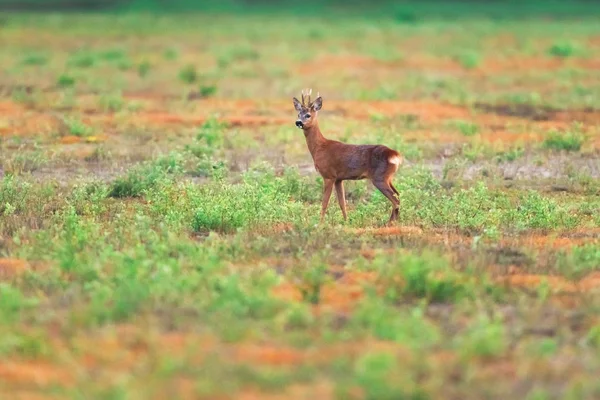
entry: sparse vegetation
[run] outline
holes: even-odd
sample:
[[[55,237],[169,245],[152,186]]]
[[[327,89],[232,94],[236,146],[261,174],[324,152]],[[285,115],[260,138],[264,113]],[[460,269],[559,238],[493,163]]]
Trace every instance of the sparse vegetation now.
[[[58,86],[63,87],[69,87],[74,86],[76,81],[74,77],[71,76],[66,74],[63,74],[58,77],[57,82]]]
[[[182,68],[179,73],[179,79],[183,82],[189,84],[195,83],[198,78],[198,74],[195,66],[190,64]]]
[[[584,139],[583,135],[577,130],[571,130],[564,132],[554,131],[550,131],[547,136],[543,143],[543,147],[549,149],[554,150],[575,151],[579,151],[583,143]]]
[[[240,14],[250,7],[239,1],[191,3],[175,0],[138,13],[144,2],[129,2],[127,13],[12,13],[2,24],[3,78],[0,95],[0,398],[72,398],[113,399],[158,398],[414,399],[439,398],[596,398],[598,389],[600,336],[597,313],[600,302],[600,173],[597,165],[599,112],[593,100],[598,90],[595,3],[531,3],[517,8],[503,4],[411,2],[386,6],[316,2],[283,5],[273,14],[268,4],[252,5],[252,15]],[[324,222],[319,225],[323,180],[315,171],[302,131],[296,128],[291,98],[307,86],[324,96],[320,125],[327,137],[355,144],[382,143],[403,153],[403,164],[393,179],[401,202],[398,225],[382,226],[390,211],[389,200],[363,180],[345,183],[349,220],[344,222],[334,193]],[[202,10],[198,12],[160,13],[163,6],[175,11]]]
[[[567,42],[557,42],[551,46],[548,50],[549,54],[556,57],[565,58],[575,55],[577,48],[573,43]]]

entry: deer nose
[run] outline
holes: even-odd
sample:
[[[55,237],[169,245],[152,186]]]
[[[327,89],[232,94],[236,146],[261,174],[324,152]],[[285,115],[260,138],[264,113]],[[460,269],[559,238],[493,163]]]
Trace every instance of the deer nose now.
[[[295,123],[295,125],[299,128],[303,128],[303,124],[301,120],[297,120]]]

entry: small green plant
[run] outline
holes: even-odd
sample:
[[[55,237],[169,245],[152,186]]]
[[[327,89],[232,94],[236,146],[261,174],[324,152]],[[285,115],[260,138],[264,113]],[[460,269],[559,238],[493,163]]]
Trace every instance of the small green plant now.
[[[102,95],[99,100],[99,104],[102,110],[109,112],[115,112],[119,111],[124,107],[125,102],[120,92],[114,94],[106,95]]]
[[[211,97],[215,95],[217,91],[217,86],[215,85],[209,85],[203,84],[205,85],[200,85],[198,92],[199,92],[199,96],[204,98],[207,97]]]
[[[74,86],[76,81],[74,77],[70,75],[65,74],[61,74],[58,78],[57,81],[57,85],[63,88],[70,87]]]
[[[173,48],[168,48],[170,49],[166,49],[163,53],[163,58],[167,60],[172,61],[176,60],[179,56],[179,52],[177,49]]]
[[[489,358],[501,356],[507,350],[508,344],[506,330],[501,320],[497,319],[493,319],[482,315],[477,318],[466,331],[457,339],[460,352],[464,359],[469,360],[475,357]]]
[[[454,59],[466,69],[471,69],[475,68],[479,66],[481,61],[480,56],[477,52],[471,51],[466,51],[457,55]]]
[[[323,286],[327,281],[326,266],[320,262],[318,265],[310,266],[304,270],[301,276],[302,282],[300,288],[302,295],[303,301],[312,304],[319,304],[321,300],[321,290]]]
[[[5,322],[17,320],[21,315],[23,311],[38,304],[36,299],[27,297],[17,288],[3,282],[0,282],[0,316]]]
[[[83,137],[91,135],[93,133],[93,129],[89,126],[79,119],[75,117],[68,117],[63,119],[63,121],[68,128],[70,134],[74,136]]]
[[[570,152],[573,151],[579,151],[584,141],[584,137],[577,129],[572,131],[564,132],[552,131],[548,133],[546,139],[543,141],[542,146],[547,149],[556,150],[562,150]]]
[[[175,154],[171,154],[160,158],[152,162],[141,165],[130,170],[128,174],[115,180],[111,185],[109,191],[108,196],[117,198],[134,197],[140,197],[148,190],[156,186],[160,182],[169,178],[169,174],[178,174],[182,172],[182,164],[183,160]]]
[[[119,61],[126,57],[126,56],[125,52],[119,49],[110,49],[99,54],[99,58],[105,61],[113,62],[115,61]]]
[[[476,124],[468,121],[460,120],[455,120],[451,122],[451,126],[452,126],[465,136],[473,136],[479,133],[479,126]]]
[[[142,78],[146,77],[149,73],[151,69],[152,65],[147,61],[143,61],[138,65],[137,70],[138,75]]]
[[[68,65],[73,67],[80,68],[89,68],[95,65],[96,61],[96,57],[90,53],[83,52],[77,53],[72,56],[68,61]]]
[[[21,62],[22,65],[31,66],[40,66],[44,65],[48,63],[48,58],[46,55],[40,54],[30,54],[23,58]]]
[[[502,152],[496,156],[496,160],[498,163],[505,162],[512,162],[520,158],[525,154],[525,150],[521,147],[514,147]]]
[[[446,260],[431,254],[423,254],[422,256],[406,255],[394,261],[382,259],[374,261],[374,265],[382,265],[380,272],[380,280],[386,288],[386,297],[393,301],[408,297],[423,298],[433,302],[459,300],[468,294],[468,283],[465,277],[450,268]]]
[[[577,51],[577,47],[573,43],[569,42],[557,42],[552,45],[548,50],[549,54],[555,57],[565,58],[573,56]]]
[[[198,77],[198,74],[195,66],[191,64],[189,64],[181,69],[179,72],[179,78],[182,82],[186,83],[191,84],[197,81]]]
[[[226,125],[214,118],[210,118],[199,128],[193,144],[186,146],[186,150],[190,152],[195,156],[201,158],[204,156],[208,156],[212,155],[224,145],[224,133]]]

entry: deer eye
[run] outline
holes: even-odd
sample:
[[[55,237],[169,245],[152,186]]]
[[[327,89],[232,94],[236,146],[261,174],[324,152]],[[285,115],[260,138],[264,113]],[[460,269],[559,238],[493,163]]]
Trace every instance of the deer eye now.
[[[310,114],[305,114],[305,118],[310,118]]]

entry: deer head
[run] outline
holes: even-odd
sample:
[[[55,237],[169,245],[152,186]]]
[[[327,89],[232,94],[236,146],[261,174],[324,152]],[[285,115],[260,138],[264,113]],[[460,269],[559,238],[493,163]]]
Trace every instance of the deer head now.
[[[294,107],[298,113],[298,117],[295,124],[299,129],[308,129],[314,124],[317,118],[317,113],[322,107],[322,99],[317,93],[317,98],[313,101],[311,101],[311,97],[312,89],[304,89],[301,94],[302,103],[297,98],[293,98]]]

